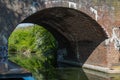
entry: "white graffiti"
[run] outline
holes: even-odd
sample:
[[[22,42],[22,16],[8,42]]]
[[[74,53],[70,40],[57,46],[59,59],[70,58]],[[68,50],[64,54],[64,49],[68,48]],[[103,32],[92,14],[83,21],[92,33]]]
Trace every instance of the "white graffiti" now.
[[[78,9],[77,8],[77,4],[73,2],[67,2],[69,3],[69,7],[72,8]]]
[[[33,15],[33,13],[37,12],[37,9],[33,6],[30,7],[30,11]]]
[[[37,12],[37,7],[40,7],[40,4],[37,2],[33,2],[31,8],[30,6],[31,13],[33,13]]]
[[[97,10],[92,7],[90,7],[90,11],[95,14],[95,19],[97,22],[98,16]]]
[[[112,37],[110,37],[110,38],[105,40],[105,44],[108,45],[110,44],[108,43],[114,42],[114,45],[115,49],[120,51],[120,28],[118,27],[114,27],[112,30]]]
[[[3,34],[2,39],[3,37],[3,43],[6,44],[8,43],[7,39]]]
[[[111,41],[113,42],[114,40],[114,45],[115,49],[116,49],[120,50],[120,28],[113,28],[112,33],[113,33],[112,36]]]

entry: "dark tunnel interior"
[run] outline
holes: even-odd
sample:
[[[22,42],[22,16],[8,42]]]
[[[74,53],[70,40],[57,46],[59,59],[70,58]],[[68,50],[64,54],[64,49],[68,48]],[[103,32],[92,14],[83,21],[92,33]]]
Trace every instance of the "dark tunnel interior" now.
[[[53,7],[55,8],[50,8],[42,10],[28,17],[20,23],[32,23],[43,26],[46,29],[52,33],[52,34],[58,42],[58,51],[63,50],[67,50],[67,55],[64,56],[64,59],[68,60],[77,61],[82,63],[86,63],[85,62],[91,54],[101,42],[105,40],[107,37],[106,33],[102,27],[93,19],[86,14],[80,11],[74,9],[62,7]],[[60,53],[58,54],[63,54],[61,53]]]

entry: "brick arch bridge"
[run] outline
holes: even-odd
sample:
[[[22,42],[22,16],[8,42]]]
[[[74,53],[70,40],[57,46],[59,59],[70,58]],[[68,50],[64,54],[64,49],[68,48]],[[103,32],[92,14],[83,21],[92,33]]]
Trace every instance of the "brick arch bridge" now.
[[[119,12],[117,12],[118,8],[119,5],[114,2],[115,1],[105,0],[107,1],[102,0],[98,1],[94,0],[28,0],[1,0],[0,3],[0,13],[1,11],[0,18],[0,39],[1,43],[0,43],[2,51],[7,51],[6,48],[8,39],[10,35],[15,28],[19,23],[33,23],[44,26],[47,29],[53,34],[58,41],[59,43],[59,48],[58,52],[61,52],[61,50],[67,50],[67,56],[65,56],[65,60],[62,62],[70,63],[78,65],[80,65],[84,63],[88,64],[92,66],[97,66],[111,68],[113,64],[118,63],[120,62],[119,57],[119,51],[115,49],[116,44],[115,46],[113,44],[115,40],[113,36],[112,38],[113,32],[115,32],[112,28],[120,25],[119,22]]]

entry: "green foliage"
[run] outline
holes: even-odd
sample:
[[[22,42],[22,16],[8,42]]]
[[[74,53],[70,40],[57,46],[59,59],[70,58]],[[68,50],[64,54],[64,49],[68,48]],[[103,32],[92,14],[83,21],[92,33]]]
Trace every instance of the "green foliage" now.
[[[14,30],[14,31],[11,35],[9,39],[9,46],[13,45],[17,47],[17,51],[20,51],[24,48],[22,47],[31,48],[29,47],[33,44],[30,45],[30,43],[32,36],[30,36],[30,34],[32,30],[32,28],[28,27],[26,28],[19,28]],[[33,38],[34,38],[34,37],[33,36]],[[34,41],[33,40],[33,42],[34,42]]]
[[[10,54],[17,52],[17,49],[15,45],[14,44],[10,44],[12,45],[9,45],[9,49],[8,50]]]
[[[49,69],[54,67],[52,65],[55,61],[55,52],[57,48],[56,46],[57,46],[56,40],[54,38],[51,34],[51,33],[47,31],[47,30],[40,26],[36,25],[35,25],[31,27],[19,28],[15,29],[13,33],[11,35],[9,39],[9,52],[10,60],[11,60],[16,63],[33,72],[38,72],[43,69]],[[12,54],[15,50],[16,54]]]

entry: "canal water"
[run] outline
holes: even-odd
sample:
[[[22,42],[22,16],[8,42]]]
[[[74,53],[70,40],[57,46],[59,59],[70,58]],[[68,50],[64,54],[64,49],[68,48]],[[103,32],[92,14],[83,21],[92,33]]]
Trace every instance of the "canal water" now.
[[[120,74],[108,74],[101,72],[91,70],[79,68],[59,68],[55,69],[51,71],[47,71],[44,73],[40,73],[39,74],[37,73],[32,74],[34,75],[34,80],[120,80]],[[28,79],[31,80],[33,79]]]

